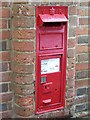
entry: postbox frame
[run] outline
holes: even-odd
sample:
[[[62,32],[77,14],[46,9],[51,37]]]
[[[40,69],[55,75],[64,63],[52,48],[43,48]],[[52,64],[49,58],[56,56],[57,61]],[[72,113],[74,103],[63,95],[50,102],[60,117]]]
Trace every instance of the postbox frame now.
[[[38,21],[37,23],[38,19],[38,15],[42,13],[40,12],[43,11],[43,8],[45,13],[45,9],[49,8],[47,9],[49,9],[53,7],[53,8],[62,10],[63,11],[64,9],[64,13],[63,13],[66,17],[68,20],[68,7],[66,6],[36,6],[36,82],[35,86],[36,90],[35,88],[36,94],[35,93],[36,97],[36,102],[35,107],[36,105],[35,113],[38,114],[45,112],[49,112],[50,111],[59,109],[63,109],[65,105],[65,98],[66,82],[66,60],[67,44],[67,22],[64,23],[66,24],[62,26],[65,31],[64,32],[60,30],[59,29],[63,29],[61,28],[57,29],[59,28],[52,27],[53,30],[54,28],[56,29],[52,31],[54,32],[58,30],[58,34],[59,33],[62,33],[64,38],[63,44],[63,48],[54,49],[52,50],[53,49],[40,50],[40,44],[39,35],[40,33],[44,34],[46,32],[47,34],[47,30],[51,28],[49,27],[46,27],[44,32],[40,29],[44,29],[40,27],[42,26],[39,26]],[[40,70],[41,62],[40,64],[41,59],[51,58],[55,58],[55,56],[59,57],[62,56],[61,59],[63,59],[62,66],[62,78],[63,82],[62,83],[62,87],[63,87],[61,91],[62,103],[63,104],[55,107],[53,107],[46,109],[39,110],[38,101],[39,103],[39,98],[38,96],[40,91],[39,90],[40,79],[41,75],[40,73],[41,69]]]

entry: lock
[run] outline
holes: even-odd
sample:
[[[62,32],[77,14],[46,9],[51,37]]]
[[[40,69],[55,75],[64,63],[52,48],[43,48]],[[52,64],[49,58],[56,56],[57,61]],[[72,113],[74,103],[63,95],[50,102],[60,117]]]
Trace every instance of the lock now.
[[[68,14],[68,7],[66,6],[36,6],[36,101],[35,105],[36,109],[35,110],[36,114],[40,114],[45,112],[54,110],[63,109],[65,105],[65,97],[66,79],[66,61],[67,43],[67,32]]]

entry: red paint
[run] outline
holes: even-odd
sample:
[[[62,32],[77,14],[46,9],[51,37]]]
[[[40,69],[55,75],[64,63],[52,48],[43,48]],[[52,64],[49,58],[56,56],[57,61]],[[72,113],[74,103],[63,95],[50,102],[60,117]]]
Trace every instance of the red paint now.
[[[68,10],[67,6],[37,6],[36,9],[36,114],[40,114],[41,113],[50,111],[64,108],[65,104],[65,96],[66,78],[66,60],[67,42],[67,26],[68,14]],[[55,61],[56,59],[57,63],[56,63],[52,61]],[[50,66],[48,65],[52,63],[52,65]],[[42,69],[41,68],[41,62],[42,64]],[[46,61],[48,60],[49,62]],[[41,70],[43,71],[42,73]],[[55,71],[53,72],[50,71]],[[55,67],[54,64],[55,63]],[[59,64],[60,62],[60,66]],[[44,68],[43,66],[44,64]],[[47,68],[48,66],[48,70]]]

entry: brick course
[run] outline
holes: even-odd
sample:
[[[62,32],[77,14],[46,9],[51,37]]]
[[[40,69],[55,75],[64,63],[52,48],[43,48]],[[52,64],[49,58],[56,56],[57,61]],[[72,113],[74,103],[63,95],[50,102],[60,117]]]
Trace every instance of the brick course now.
[[[9,51],[10,49],[10,40],[11,38],[10,31],[11,33],[10,28],[11,17],[10,13],[11,9],[10,11],[11,7],[10,9],[10,4],[9,2],[7,3],[2,3],[2,5],[0,7],[0,89],[1,87],[0,92],[0,117],[0,119],[2,115],[2,118],[9,118],[11,117],[12,109],[12,91],[10,89],[10,85],[12,80],[11,73],[11,52]],[[2,65],[2,69],[1,67]]]

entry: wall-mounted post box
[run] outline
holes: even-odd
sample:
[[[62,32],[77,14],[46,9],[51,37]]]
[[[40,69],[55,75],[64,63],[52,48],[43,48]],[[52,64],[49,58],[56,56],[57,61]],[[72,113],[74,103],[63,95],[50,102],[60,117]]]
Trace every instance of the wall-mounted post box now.
[[[66,6],[37,6],[36,9],[36,114],[40,114],[41,113],[50,111],[64,108],[65,104],[65,96],[66,78],[66,59],[67,41],[67,30],[68,12],[68,7]]]

